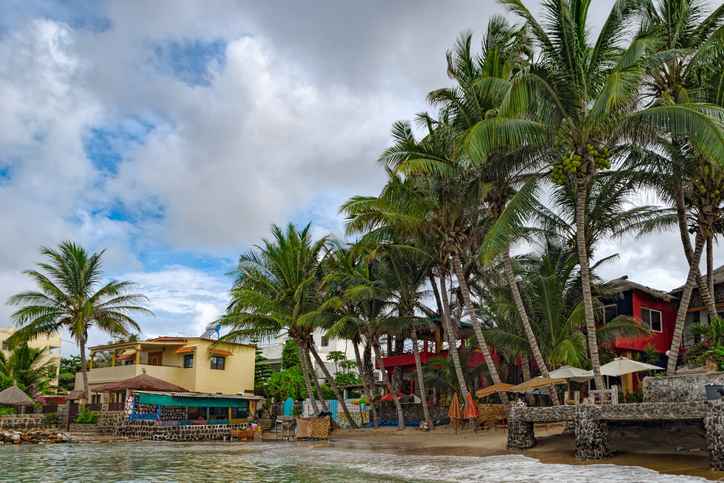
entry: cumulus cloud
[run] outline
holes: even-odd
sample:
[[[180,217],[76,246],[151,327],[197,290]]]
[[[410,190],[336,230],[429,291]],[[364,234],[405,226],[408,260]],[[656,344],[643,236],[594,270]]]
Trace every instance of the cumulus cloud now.
[[[444,54],[462,30],[483,31],[490,15],[503,12],[496,2],[475,0],[399,2],[278,1],[199,2],[192,0],[145,2],[90,2],[82,8],[13,0],[0,5],[0,203],[7,209],[0,221],[0,301],[29,284],[20,272],[38,262],[38,247],[73,238],[93,249],[106,248],[107,275],[134,280],[150,298],[158,317],[142,321],[145,335],[175,334],[194,335],[224,309],[230,280],[194,263],[204,256],[227,262],[267,234],[270,223],[313,222],[315,235],[344,233],[337,209],[340,202],[354,193],[376,194],[385,178],[375,159],[389,141],[390,124],[425,109],[424,94],[447,83]],[[619,252],[623,257],[600,272],[605,276],[625,274],[654,286],[671,287],[684,278],[685,267],[676,235],[668,234],[641,240],[612,240],[601,246],[600,254]],[[601,19],[610,2],[594,2],[592,18]],[[11,309],[0,304],[0,324],[4,324]]]

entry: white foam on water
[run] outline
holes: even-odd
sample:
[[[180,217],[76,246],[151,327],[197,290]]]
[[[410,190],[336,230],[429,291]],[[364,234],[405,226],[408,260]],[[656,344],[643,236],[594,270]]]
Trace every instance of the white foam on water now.
[[[376,452],[286,446],[282,448],[270,448],[262,453],[266,459],[273,453],[284,454],[287,461],[292,458],[296,464],[319,466],[326,465],[349,469],[352,474],[359,473],[406,481],[428,481],[525,482],[671,482],[678,483],[707,481],[698,477],[669,475],[641,467],[606,464],[583,465],[545,464],[531,458],[519,455],[508,455],[484,457],[400,455]]]

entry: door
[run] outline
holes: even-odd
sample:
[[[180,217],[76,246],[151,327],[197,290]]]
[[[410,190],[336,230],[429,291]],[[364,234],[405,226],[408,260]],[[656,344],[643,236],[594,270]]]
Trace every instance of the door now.
[[[154,353],[149,353],[148,358],[148,364],[158,366],[162,365],[162,352],[152,352]]]

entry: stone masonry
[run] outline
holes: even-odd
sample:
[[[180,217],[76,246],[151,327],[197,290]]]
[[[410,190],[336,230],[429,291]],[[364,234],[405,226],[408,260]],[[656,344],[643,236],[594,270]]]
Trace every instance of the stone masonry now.
[[[691,374],[663,377],[646,377],[643,382],[643,390],[644,402],[675,402],[698,401],[706,401],[705,385],[710,384],[715,384],[724,385],[724,373],[718,372],[717,373],[699,374]]]
[[[576,457],[582,459],[601,459],[610,456],[608,444],[608,430],[606,421],[601,419],[602,407],[590,405],[576,405],[575,420]]]
[[[136,439],[163,441],[221,441],[230,439],[232,430],[246,429],[246,424],[191,425],[187,426],[166,426],[157,424],[155,421],[128,421],[118,427],[117,434],[131,438]]]

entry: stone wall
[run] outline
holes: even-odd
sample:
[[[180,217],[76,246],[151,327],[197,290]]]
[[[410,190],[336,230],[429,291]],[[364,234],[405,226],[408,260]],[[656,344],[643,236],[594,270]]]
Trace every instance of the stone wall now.
[[[153,421],[127,421],[118,427],[117,434],[123,436],[135,439],[153,440],[160,441],[213,441],[226,440],[230,439],[232,430],[247,429],[247,424],[192,425],[188,426],[166,426],[160,425]]]
[[[12,415],[0,417],[0,429],[11,430],[24,430],[44,428],[57,426],[57,424],[51,423],[51,419],[42,414],[28,414],[24,415]]]
[[[548,407],[532,407],[513,405],[511,408],[511,419],[519,419],[525,421],[537,423],[547,423],[569,421],[575,420],[575,412],[576,406],[563,405]]]
[[[397,425],[397,412],[394,403],[390,401],[386,401],[377,406],[378,416],[382,425]],[[417,426],[424,418],[421,404],[406,403],[402,405],[406,425],[412,425]],[[447,424],[449,421],[447,407],[433,406],[429,406],[431,417],[435,425]]]
[[[699,420],[704,418],[709,408],[709,403],[706,401],[694,401],[687,403],[665,402],[650,402],[631,404],[621,404],[600,406],[600,419],[615,421],[652,421],[656,420],[660,421],[665,420]]]
[[[691,374],[663,377],[646,377],[643,382],[643,392],[644,402],[671,402],[706,401],[705,384],[719,384],[724,385],[724,373],[718,372],[719,373],[697,374]]]

